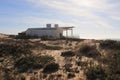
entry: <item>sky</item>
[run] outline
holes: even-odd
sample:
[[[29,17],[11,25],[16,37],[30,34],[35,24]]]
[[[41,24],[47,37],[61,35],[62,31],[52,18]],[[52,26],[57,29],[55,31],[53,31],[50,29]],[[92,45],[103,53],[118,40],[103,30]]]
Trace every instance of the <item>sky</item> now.
[[[52,25],[57,24],[59,24],[59,26],[74,26],[74,36],[81,37],[79,38],[100,39],[107,39],[115,38],[120,39],[120,0],[0,0],[0,33],[9,34],[16,34],[20,32],[24,31],[28,28],[45,27],[47,23],[51,23]]]

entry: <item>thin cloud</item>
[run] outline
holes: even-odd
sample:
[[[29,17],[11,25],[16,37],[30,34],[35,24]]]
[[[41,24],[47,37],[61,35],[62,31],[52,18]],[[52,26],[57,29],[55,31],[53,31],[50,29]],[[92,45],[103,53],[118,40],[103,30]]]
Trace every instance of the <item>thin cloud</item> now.
[[[103,19],[105,18],[100,18],[103,16],[100,16],[93,12],[93,11],[100,12],[102,13],[100,14],[106,14],[107,16],[107,13],[111,13],[114,9],[115,8],[119,6],[119,4],[118,3],[114,3],[114,4],[109,2],[109,0],[101,0],[103,1],[99,0],[26,0],[28,1],[34,5],[36,6],[36,4],[38,8],[39,7],[42,5],[43,6],[47,6],[48,8],[52,8],[57,10],[63,14],[63,15],[70,16],[75,16],[79,17],[77,18],[78,22],[80,18],[83,17],[87,19],[88,19],[92,20],[90,22],[95,24],[100,27],[106,28],[110,28],[112,27],[108,21],[106,20]],[[108,14],[108,17],[111,16],[112,16],[112,14]],[[110,17],[112,20],[113,18]]]
[[[24,17],[20,17],[8,18],[2,18],[1,17],[0,22],[6,23],[10,23],[14,24],[12,23],[21,24],[32,25],[36,24],[34,25],[38,25],[36,26],[39,27],[41,25],[49,23],[52,24],[60,24],[62,26],[66,26],[64,25],[69,26],[75,26],[75,24],[64,21],[55,19],[47,18],[40,18],[36,16],[28,16]],[[35,26],[34,26],[32,27],[37,27]]]
[[[41,18],[30,16],[31,17],[26,17],[22,18],[22,23],[31,24],[39,24],[37,25],[50,23],[53,24],[60,24],[62,27],[64,25],[71,26],[75,24],[65,22],[60,20],[55,19]]]

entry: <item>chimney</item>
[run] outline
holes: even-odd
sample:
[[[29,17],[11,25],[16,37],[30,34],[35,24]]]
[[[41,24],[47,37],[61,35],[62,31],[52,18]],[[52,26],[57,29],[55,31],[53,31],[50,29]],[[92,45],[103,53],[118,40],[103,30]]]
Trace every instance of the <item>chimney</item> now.
[[[46,24],[47,29],[48,28],[51,28],[51,24]]]
[[[60,26],[57,24],[55,24],[54,27],[57,28]]]

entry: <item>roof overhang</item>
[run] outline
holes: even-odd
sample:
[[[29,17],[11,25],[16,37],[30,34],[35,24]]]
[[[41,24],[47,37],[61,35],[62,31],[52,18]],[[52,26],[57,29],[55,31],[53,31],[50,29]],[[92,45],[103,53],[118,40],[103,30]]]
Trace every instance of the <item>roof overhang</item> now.
[[[68,30],[74,28],[73,26],[69,27],[59,27],[64,30]]]

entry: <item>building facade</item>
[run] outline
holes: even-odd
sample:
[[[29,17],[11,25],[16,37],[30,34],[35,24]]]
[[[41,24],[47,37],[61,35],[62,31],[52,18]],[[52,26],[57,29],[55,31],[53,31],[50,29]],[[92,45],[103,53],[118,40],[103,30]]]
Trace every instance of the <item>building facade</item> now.
[[[61,38],[63,35],[63,31],[66,31],[71,28],[71,29],[74,27],[59,27],[58,24],[54,24],[56,25],[53,27],[51,27],[51,24],[47,24],[46,27],[47,28],[28,28],[25,32],[27,36],[33,36],[40,37],[47,36],[49,38]],[[67,35],[67,34],[66,33],[66,35]]]

